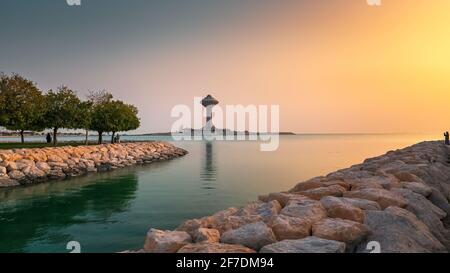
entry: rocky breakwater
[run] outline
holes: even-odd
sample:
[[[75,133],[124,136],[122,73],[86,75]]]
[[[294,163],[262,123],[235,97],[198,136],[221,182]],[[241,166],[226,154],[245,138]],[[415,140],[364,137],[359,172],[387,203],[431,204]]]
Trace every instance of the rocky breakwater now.
[[[372,251],[369,241],[380,247],[380,251],[385,253],[406,252],[430,253],[435,252],[448,252],[450,248],[450,232],[448,228],[450,208],[449,202],[450,192],[450,148],[439,142],[424,142],[405,149],[389,152],[385,155],[367,160],[361,164],[300,183],[288,192],[273,193],[260,197],[258,201],[241,208],[230,208],[207,217],[185,221],[176,231],[165,231],[152,229],[148,232],[144,248],[139,252],[220,253],[337,253],[368,252]]]
[[[188,153],[185,150],[178,148],[171,144],[163,142],[137,142],[131,143],[74,147],[70,146],[55,148],[21,149],[7,150],[0,150],[0,187],[8,187],[32,184],[53,180],[60,180],[69,177],[74,177],[90,173],[110,171],[115,169],[138,164],[147,164],[159,161],[163,161],[182,156]]]

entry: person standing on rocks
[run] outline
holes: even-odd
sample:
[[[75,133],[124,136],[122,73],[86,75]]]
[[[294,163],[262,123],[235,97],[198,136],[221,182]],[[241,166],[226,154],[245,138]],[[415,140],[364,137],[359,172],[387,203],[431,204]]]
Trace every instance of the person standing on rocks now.
[[[444,133],[445,140],[445,144],[448,145],[450,145],[450,136],[448,131]]]

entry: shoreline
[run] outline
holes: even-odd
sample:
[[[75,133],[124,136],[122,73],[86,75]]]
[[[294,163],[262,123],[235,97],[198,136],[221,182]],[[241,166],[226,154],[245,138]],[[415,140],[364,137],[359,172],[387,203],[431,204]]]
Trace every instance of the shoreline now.
[[[70,146],[43,148],[22,149],[0,150],[0,188],[14,187],[42,183],[49,181],[62,180],[71,177],[76,177],[91,173],[111,171],[116,169],[134,165],[140,165],[169,160],[186,155],[188,152],[169,143],[160,141],[148,141],[144,142],[130,142],[119,144],[110,144],[83,146]]]
[[[125,253],[306,253],[423,253],[450,252],[450,244],[450,148],[439,141],[421,143],[366,160],[360,164],[299,183],[288,192],[281,192],[260,196],[259,200],[240,208],[230,208],[202,218],[187,220],[174,231],[164,231],[153,228],[148,231],[143,248],[137,251],[126,251]]]

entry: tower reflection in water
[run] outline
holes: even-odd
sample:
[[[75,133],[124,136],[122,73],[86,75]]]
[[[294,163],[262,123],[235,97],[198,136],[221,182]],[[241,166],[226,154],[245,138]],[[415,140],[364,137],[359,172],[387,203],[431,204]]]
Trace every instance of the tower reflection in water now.
[[[204,160],[205,160],[203,169],[201,174],[202,184],[202,188],[205,189],[216,189],[216,185],[215,183],[217,174],[216,163],[214,159],[214,153],[213,149],[214,145],[212,141],[206,141],[205,144],[205,155]]]

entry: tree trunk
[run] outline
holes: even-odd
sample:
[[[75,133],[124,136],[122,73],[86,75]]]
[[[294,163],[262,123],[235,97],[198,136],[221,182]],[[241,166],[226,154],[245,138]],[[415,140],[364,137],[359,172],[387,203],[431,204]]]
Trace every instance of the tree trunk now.
[[[53,131],[53,146],[56,147],[57,145],[57,136],[58,128],[54,128]]]
[[[89,131],[90,130],[86,129],[85,138],[85,145],[89,145],[89,138],[88,140],[89,135]]]
[[[102,134],[104,133],[99,131],[98,134],[98,144],[102,144]]]
[[[115,134],[115,132],[112,132],[111,140],[111,144],[114,144],[115,142],[115,138],[114,140]]]
[[[24,144],[24,130],[21,130],[20,133],[21,139],[21,143]]]

